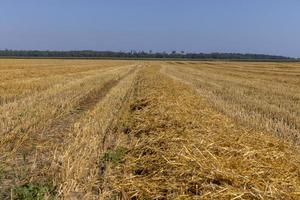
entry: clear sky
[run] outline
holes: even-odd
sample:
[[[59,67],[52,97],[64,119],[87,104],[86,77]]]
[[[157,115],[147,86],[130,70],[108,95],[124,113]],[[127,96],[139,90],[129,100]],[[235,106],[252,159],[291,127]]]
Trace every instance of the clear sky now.
[[[96,50],[112,50],[116,51],[123,50],[147,50],[160,51],[183,50],[189,52],[222,52],[261,53],[300,57],[300,0],[0,0],[0,49],[7,49],[70,50],[81,50],[85,49]]]

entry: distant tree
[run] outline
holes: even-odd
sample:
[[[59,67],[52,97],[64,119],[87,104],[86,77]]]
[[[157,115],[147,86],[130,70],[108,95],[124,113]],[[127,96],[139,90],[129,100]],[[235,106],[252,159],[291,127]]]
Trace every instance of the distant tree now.
[[[268,55],[260,54],[251,54],[229,53],[211,53],[207,54],[203,53],[186,53],[183,51],[177,54],[175,50],[170,53],[164,52],[153,52],[151,49],[148,53],[143,51],[135,52],[137,51],[131,50],[130,52],[126,52],[118,51],[120,52],[106,51],[92,51],[88,50],[80,51],[38,51],[34,50],[28,51],[21,51],[5,49],[6,50],[0,50],[0,57],[60,57],[71,57],[104,58],[108,57],[117,58],[172,58],[195,59],[234,59],[257,60],[264,60],[262,59],[269,60],[295,60],[297,59],[281,56]]]

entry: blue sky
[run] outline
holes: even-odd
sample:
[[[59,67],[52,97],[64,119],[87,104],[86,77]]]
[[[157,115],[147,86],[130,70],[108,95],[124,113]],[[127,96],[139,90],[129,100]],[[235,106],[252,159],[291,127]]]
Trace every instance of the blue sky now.
[[[74,50],[90,49],[95,50],[147,50],[160,51],[183,50],[189,52],[219,52],[264,53],[300,57],[300,0],[294,0],[22,0],[0,0],[0,49],[5,49]]]

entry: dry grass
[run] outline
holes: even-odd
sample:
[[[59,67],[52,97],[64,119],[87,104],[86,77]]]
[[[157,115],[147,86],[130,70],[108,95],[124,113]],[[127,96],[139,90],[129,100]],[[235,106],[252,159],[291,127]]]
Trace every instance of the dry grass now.
[[[97,104],[95,108],[89,112],[78,121],[70,132],[69,138],[63,154],[59,160],[61,159],[61,162],[56,162],[60,164],[61,174],[60,181],[61,183],[58,196],[62,196],[68,199],[71,196],[77,196],[78,199],[92,199],[101,194],[101,189],[100,185],[101,179],[101,155],[114,144],[114,138],[117,135],[108,135],[118,123],[118,118],[125,103],[127,102],[130,95],[136,72],[134,72],[124,79],[123,78],[116,87],[112,88],[103,100]]]
[[[176,63],[164,64],[164,72],[190,84],[198,90],[202,96],[206,97],[212,105],[220,111],[233,118],[238,122],[248,126],[265,130],[286,139],[299,143],[300,123],[300,63],[264,63],[242,62],[185,62],[180,65]]]
[[[264,64],[254,63],[222,63],[160,62],[112,61],[68,60],[0,60],[0,199],[35,199],[39,198],[53,199],[300,199],[300,151],[287,141],[265,132],[273,131],[278,119],[282,119],[285,129],[281,128],[279,132],[287,138],[298,134],[299,104],[296,100],[298,94],[293,93],[299,89],[297,77],[298,67],[289,63],[287,68],[278,64],[272,69],[273,63]],[[287,83],[267,85],[275,80]],[[226,65],[231,66],[230,70],[223,69]],[[220,114],[216,108],[228,115]],[[183,84],[182,80],[191,85]]]
[[[37,182],[41,184],[46,184],[56,185],[53,178],[55,172],[51,168],[55,154],[60,154],[62,147],[66,145],[65,141],[69,139],[68,131],[87,112],[95,107],[98,103],[109,91],[113,87],[122,79],[132,73],[135,66],[128,62],[94,61],[85,61],[77,72],[77,66],[73,69],[69,62],[65,63],[66,66],[61,66],[63,73],[52,77],[51,73],[58,73],[52,68],[53,63],[43,67],[34,69],[36,74],[41,73],[40,84],[48,83],[47,78],[42,78],[45,76],[59,80],[50,83],[48,88],[41,90],[33,84],[29,93],[11,101],[3,103],[0,107],[0,134],[1,138],[0,145],[0,160],[1,166],[4,166],[4,176],[1,186],[1,193],[7,193],[8,190],[16,186],[24,184],[28,182]],[[30,73],[24,68],[24,76],[29,76]],[[22,83],[23,79],[19,78],[15,83]],[[8,68],[14,72],[13,67],[10,68],[5,65],[1,68]],[[31,61],[34,67],[37,61]],[[54,61],[55,64],[63,62],[64,61]],[[74,77],[70,78],[71,73],[74,73]],[[45,75],[44,71],[48,71],[49,74]],[[2,92],[1,97],[7,94]],[[15,69],[19,69],[17,63]],[[68,70],[69,74],[63,74]],[[10,64],[10,59],[6,63]],[[3,80],[3,84],[8,83]],[[14,88],[7,87],[11,90]]]
[[[117,167],[112,180],[115,190],[112,190],[112,197],[122,199],[300,199],[300,189],[300,155],[291,145],[270,135],[252,131],[239,126],[226,117],[214,111],[200,98],[196,92],[187,86],[158,73],[158,69],[150,68],[142,74],[130,111],[123,121],[125,128],[122,134],[127,136],[124,142],[128,150],[122,164]]]
[[[0,95],[0,105],[31,95],[41,92],[57,85],[66,84],[71,81],[80,79],[105,69],[112,68],[115,66],[119,66],[125,63],[121,61],[92,61],[70,60],[24,60],[0,59]]]

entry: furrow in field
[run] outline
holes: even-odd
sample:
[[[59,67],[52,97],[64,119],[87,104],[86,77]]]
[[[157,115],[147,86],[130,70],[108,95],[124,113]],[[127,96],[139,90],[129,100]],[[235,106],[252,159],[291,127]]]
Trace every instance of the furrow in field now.
[[[115,146],[116,141],[119,118],[130,98],[135,82],[139,70],[136,70],[123,79],[109,91],[102,101],[95,105],[94,109],[86,113],[71,129],[70,133],[63,149],[63,154],[57,156],[52,167],[57,168],[59,172],[56,185],[59,185],[58,190],[57,197],[69,199],[71,198],[80,199],[95,199],[95,198],[103,195],[103,181],[105,181],[105,170],[109,166],[105,166],[100,159],[104,153]]]
[[[91,91],[80,99],[77,105],[73,108],[72,112],[66,114],[54,119],[48,126],[44,127],[41,134],[37,136],[47,136],[39,139],[39,144],[46,144],[44,145],[40,145],[45,147],[49,146],[53,146],[49,143],[58,144],[62,143],[61,138],[57,137],[62,133],[69,131],[70,127],[72,127],[74,123],[80,119],[85,113],[92,109],[109,93],[111,89],[117,85],[125,78],[131,74],[136,70],[136,66],[121,76],[106,82],[100,87],[95,89]],[[44,149],[48,151],[48,148]],[[53,142],[50,140],[54,140]]]
[[[15,121],[17,129],[13,127],[10,131],[3,134],[3,139],[1,142],[1,161],[6,167],[6,180],[2,188],[7,188],[11,185],[19,185],[25,182],[44,175],[44,170],[47,170],[51,164],[52,154],[56,148],[64,144],[65,133],[70,127],[74,123],[86,112],[93,108],[109,91],[113,87],[117,85],[121,80],[133,72],[135,66],[128,67],[100,74],[92,79],[88,79],[73,85],[76,87],[68,87],[61,91],[54,93],[54,98],[42,97],[49,100],[47,104],[41,105],[37,102],[37,108],[29,110],[31,112],[22,120],[27,120],[27,125],[19,122],[20,120]],[[24,178],[21,174],[23,167],[29,170]],[[52,111],[53,107],[57,109],[55,113]],[[36,112],[41,112],[37,115],[35,115]],[[29,118],[30,113],[32,118]],[[26,158],[24,161],[24,155]]]
[[[0,107],[0,120],[1,118],[0,127],[0,136],[20,128],[18,128],[22,123],[23,125],[22,130],[27,123],[29,127],[30,126],[34,125],[34,121],[38,122],[42,117],[46,120],[52,119],[52,117],[47,117],[42,115],[50,115],[55,114],[56,111],[63,111],[63,108],[67,109],[69,107],[73,104],[78,102],[81,97],[86,95],[90,91],[94,88],[101,86],[101,84],[120,74],[125,73],[129,66],[127,67],[117,68],[109,70],[103,71],[99,71],[92,75],[81,78],[77,80],[71,81],[65,84],[56,85],[43,92],[41,92],[23,99],[4,105]],[[45,113],[44,109],[48,107],[49,113]],[[54,109],[50,110],[51,106]]]
[[[0,83],[0,106],[26,97],[30,95],[35,95],[40,93],[52,87],[59,85],[63,85],[68,84],[68,82],[74,81],[91,75],[96,74],[102,71],[113,70],[121,66],[98,66],[98,69],[84,69],[84,71],[80,71],[76,72],[73,68],[65,70],[69,73],[52,74],[50,73],[45,77],[41,77],[41,74],[39,77],[29,78],[24,78],[16,80],[12,79]],[[34,70],[38,73],[40,73],[39,70]],[[51,71],[55,71],[55,69],[51,69]]]

